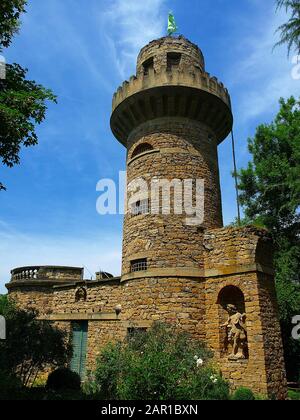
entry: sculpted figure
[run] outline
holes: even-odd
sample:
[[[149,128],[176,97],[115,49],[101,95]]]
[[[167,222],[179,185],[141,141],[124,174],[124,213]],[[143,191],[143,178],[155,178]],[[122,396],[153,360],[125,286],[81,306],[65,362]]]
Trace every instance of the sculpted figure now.
[[[229,315],[229,317],[226,323],[221,326],[227,328],[227,337],[228,343],[232,345],[232,352],[229,357],[229,360],[241,360],[246,358],[245,352],[247,345],[247,331],[245,322],[246,320],[246,314],[239,313],[235,305],[227,305],[226,309]]]

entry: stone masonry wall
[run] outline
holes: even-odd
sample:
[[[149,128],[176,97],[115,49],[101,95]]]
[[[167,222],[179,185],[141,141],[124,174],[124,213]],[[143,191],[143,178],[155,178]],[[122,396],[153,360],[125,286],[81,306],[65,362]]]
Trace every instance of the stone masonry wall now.
[[[26,309],[32,308],[38,311],[40,315],[47,315],[51,313],[52,309],[52,304],[53,292],[52,287],[45,287],[22,286],[18,287],[14,287],[10,292],[9,295],[12,300],[16,302],[19,307]]]
[[[184,211],[182,215],[174,214],[174,189],[171,189],[171,215],[163,215],[160,207],[159,215],[154,214],[135,216],[127,213],[124,220],[123,245],[123,266],[122,273],[127,275],[130,270],[130,260],[136,259],[137,254],[148,258],[149,268],[162,267],[200,267],[202,263],[202,247],[203,227],[222,227],[222,217],[216,140],[212,132],[204,125],[182,118],[164,118],[151,121],[133,132],[128,141],[128,161],[127,174],[128,184],[141,177],[147,182],[149,188],[154,177],[171,181],[175,179],[182,181],[188,179],[203,179],[205,184],[204,219],[203,225],[197,226],[187,226],[187,215]],[[136,147],[144,143],[149,143],[155,151],[133,159],[130,158]],[[149,194],[143,198],[154,199]],[[195,182],[193,196],[195,200]],[[162,206],[162,197],[159,205]],[[158,208],[158,202],[154,203]]]
[[[118,282],[114,281],[109,281],[105,282],[91,282],[79,283],[75,286],[55,287],[54,290],[52,310],[55,313],[63,314],[64,313],[104,313],[111,313],[115,311],[115,307],[119,304],[121,304],[121,300],[122,292]],[[75,299],[76,292],[80,287],[84,287],[88,293],[85,301],[76,302]]]
[[[205,339],[205,325],[204,327],[205,307],[204,283],[201,279],[181,278],[142,278],[138,280],[130,281],[125,285],[122,319],[130,321],[158,321],[170,323],[200,339]]]
[[[212,349],[224,375],[231,382],[233,387],[246,386],[264,395],[275,396],[280,399],[286,398],[286,383],[282,343],[277,310],[274,276],[271,272],[272,264],[270,248],[273,246],[266,231],[250,227],[238,229],[232,228],[206,231],[204,244],[205,248],[206,302],[206,319],[211,321],[207,323],[206,340]],[[239,289],[244,295],[248,341],[249,359],[240,361],[229,361],[227,355],[222,352],[221,327],[219,295],[227,287]],[[228,300],[227,304],[233,303]]]
[[[202,53],[198,46],[194,44],[182,37],[176,39],[172,37],[166,37],[153,41],[142,49],[138,57],[137,70],[138,75],[143,73],[143,63],[152,58],[154,62],[154,70],[159,73],[163,69],[167,67],[167,53],[172,52],[177,53],[181,53],[182,55],[180,66],[180,71],[190,70],[194,67],[200,68],[203,72],[205,68],[204,58]]]
[[[262,318],[262,329],[264,337],[264,348],[267,379],[268,394],[271,395],[278,396],[278,393],[283,399],[286,395],[286,377],[284,357],[280,326],[278,320],[278,308],[276,295],[273,278],[267,274],[259,273],[258,278],[258,289]]]

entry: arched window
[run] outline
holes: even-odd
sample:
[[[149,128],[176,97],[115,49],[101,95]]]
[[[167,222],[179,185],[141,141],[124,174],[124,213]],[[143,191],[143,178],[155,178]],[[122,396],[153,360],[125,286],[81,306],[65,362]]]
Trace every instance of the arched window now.
[[[139,145],[138,145],[133,152],[131,157],[133,158],[143,153],[148,151],[152,151],[153,149],[152,145],[151,145],[148,143],[143,143]]]

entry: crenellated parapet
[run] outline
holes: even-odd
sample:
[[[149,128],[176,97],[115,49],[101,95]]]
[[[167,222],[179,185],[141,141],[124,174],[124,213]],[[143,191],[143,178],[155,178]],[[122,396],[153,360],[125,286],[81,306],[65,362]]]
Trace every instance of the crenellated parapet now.
[[[125,81],[118,89],[113,98],[113,111],[125,100],[129,97],[140,91],[165,86],[165,85],[172,86],[180,86],[193,88],[205,91],[218,97],[225,102],[228,107],[231,108],[230,96],[227,89],[222,82],[221,82],[215,77],[205,72],[197,71],[187,74],[182,72],[178,69],[156,73],[154,69],[150,69],[148,74],[142,74],[139,76],[132,76],[129,81]]]
[[[172,68],[161,68],[158,73],[154,68],[149,68],[146,73],[141,73],[137,76],[133,76],[122,84],[114,95],[113,100],[113,112],[111,120],[111,127],[114,134],[121,143],[126,146],[129,134],[142,123],[154,119],[164,117],[185,117],[208,125],[216,134],[219,143],[226,138],[231,129],[233,119],[231,109],[231,103],[228,91],[221,82],[207,73],[195,68],[187,73],[176,66]]]
[[[205,62],[203,54],[199,47],[183,36],[173,37],[175,36],[167,36],[152,41],[143,48],[140,52],[137,59],[137,73],[138,75],[144,72],[148,67],[152,65],[156,72],[160,72],[162,69],[169,68],[176,65],[182,70],[187,71],[187,70],[200,69],[201,71],[205,71]]]

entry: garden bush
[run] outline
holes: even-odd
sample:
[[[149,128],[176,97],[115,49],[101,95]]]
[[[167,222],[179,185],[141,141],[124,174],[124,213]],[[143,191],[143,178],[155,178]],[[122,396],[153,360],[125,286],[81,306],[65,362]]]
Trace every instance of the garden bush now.
[[[289,390],[288,393],[288,398],[291,400],[300,400],[300,390],[296,391],[297,390]]]
[[[212,355],[201,342],[193,340],[185,333],[178,332],[172,327],[158,323],[146,332],[136,332],[129,335],[125,342],[107,345],[99,356],[93,378],[85,388],[85,392],[98,393],[100,398],[111,400],[115,399],[128,400],[194,400],[217,399],[224,400],[229,399],[229,389],[228,385],[213,368],[211,362]]]
[[[69,362],[72,352],[72,346],[67,340],[67,334],[47,321],[42,321],[38,319],[38,313],[33,309],[24,310],[17,307],[15,303],[7,296],[0,296],[0,315],[4,316],[6,320],[6,329],[7,335],[6,340],[0,340],[0,371],[6,371],[13,377],[17,375],[24,387],[31,386],[39,375],[46,369],[50,368],[54,369]]]
[[[66,368],[59,368],[49,374],[47,381],[47,386],[46,384],[47,389],[56,391],[61,390],[81,390],[81,380],[80,376],[76,373]]]
[[[237,400],[244,401],[253,401],[255,400],[255,396],[253,392],[250,389],[242,387],[240,388],[238,388],[234,393],[232,397],[232,401],[233,400],[239,401]]]
[[[5,400],[15,393],[20,391],[22,387],[22,385],[19,379],[14,375],[10,372],[4,371],[5,370],[0,370],[0,400]]]

